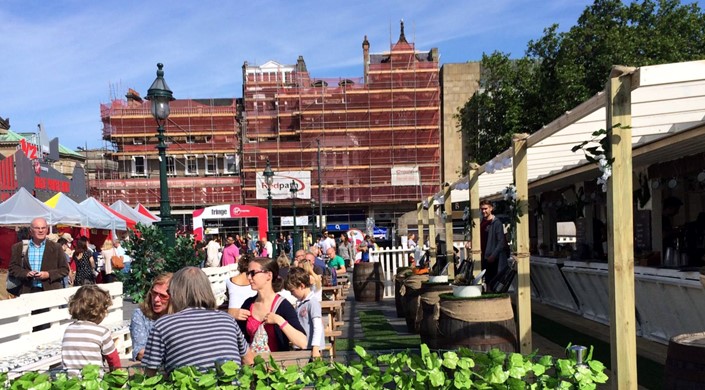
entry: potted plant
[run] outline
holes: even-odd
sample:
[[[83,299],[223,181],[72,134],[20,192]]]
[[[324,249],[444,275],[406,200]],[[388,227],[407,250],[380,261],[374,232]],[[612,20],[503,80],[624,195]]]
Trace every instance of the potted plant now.
[[[453,283],[453,295],[457,297],[476,297],[482,295],[482,286],[481,282],[486,270],[482,270],[477,277],[473,277],[472,272],[472,268],[468,267],[469,268],[465,271],[458,272]]]

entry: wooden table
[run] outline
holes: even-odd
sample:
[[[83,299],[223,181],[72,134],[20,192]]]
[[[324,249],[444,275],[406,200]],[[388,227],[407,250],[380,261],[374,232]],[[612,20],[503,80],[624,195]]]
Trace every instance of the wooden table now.
[[[324,300],[342,300],[343,289],[343,285],[339,285],[335,286],[326,286],[322,287],[323,296]],[[326,293],[332,293],[332,299],[326,299]]]
[[[344,305],[344,301],[338,300],[325,300],[321,302],[322,313],[327,319],[327,324],[324,323],[325,336],[327,340],[331,358],[335,358],[335,343],[336,337],[342,336],[342,331],[337,329],[343,325],[342,316],[342,309]]]

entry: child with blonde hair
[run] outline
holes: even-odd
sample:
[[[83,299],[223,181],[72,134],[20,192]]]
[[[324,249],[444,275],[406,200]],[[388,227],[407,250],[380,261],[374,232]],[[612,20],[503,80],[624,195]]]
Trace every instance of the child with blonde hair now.
[[[325,338],[321,305],[311,288],[311,279],[309,274],[305,269],[298,267],[290,269],[285,285],[286,289],[297,299],[296,306],[297,315],[300,323],[303,327],[308,338],[307,349],[311,349],[311,357],[316,358],[321,356],[320,350],[325,348]]]
[[[107,315],[109,307],[113,304],[110,294],[96,285],[84,285],[69,299],[68,310],[74,320],[67,328],[64,334],[62,342],[62,362],[64,369],[71,371],[77,371],[90,364],[104,366],[103,361],[106,361],[111,369],[121,367],[120,358],[112,338],[112,332],[104,326],[99,325]]]

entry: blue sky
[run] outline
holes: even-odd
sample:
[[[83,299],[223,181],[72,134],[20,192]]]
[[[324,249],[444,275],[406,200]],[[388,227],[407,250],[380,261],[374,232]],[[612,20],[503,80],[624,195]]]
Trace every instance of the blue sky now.
[[[442,64],[480,60],[483,52],[502,51],[516,57],[523,55],[527,42],[540,37],[544,28],[558,22],[562,31],[571,27],[591,0],[542,0],[366,1],[180,1],[74,1],[0,0],[0,46],[4,54],[0,64],[0,117],[9,118],[14,132],[32,132],[42,122],[50,138],[58,136],[62,144],[71,148],[82,146],[97,147],[102,145],[99,105],[110,101],[113,96],[122,98],[129,87],[144,95],[155,77],[157,61],[165,64],[165,79],[178,98],[242,97],[242,63],[262,64],[269,60],[290,64],[303,54],[312,77],[362,77],[362,39],[367,34],[373,53],[386,51],[399,36],[399,20],[404,18],[407,40],[415,42],[418,50],[439,49]]]

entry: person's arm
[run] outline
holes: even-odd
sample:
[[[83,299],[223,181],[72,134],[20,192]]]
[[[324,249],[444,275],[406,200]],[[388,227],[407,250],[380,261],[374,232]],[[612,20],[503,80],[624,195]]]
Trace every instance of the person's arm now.
[[[39,276],[41,280],[48,280],[52,282],[60,281],[69,274],[69,267],[67,263],[62,249],[57,245],[51,245],[51,248],[47,247],[45,249],[45,253],[42,265],[47,264],[51,268],[41,271]],[[51,256],[51,261],[45,261],[47,256]],[[47,241],[46,245],[50,245]]]
[[[322,319],[319,315],[318,317],[312,318],[313,324],[313,333],[311,337],[312,357],[315,358],[321,357],[320,348],[321,346],[318,345],[319,341],[320,340],[324,339],[324,329]]]
[[[495,243],[493,250],[492,248],[491,254],[492,260],[497,260],[504,249],[505,242],[503,226],[499,220],[495,219],[491,226],[491,233],[494,237]]]
[[[105,356],[104,357],[108,365],[111,369],[118,368],[122,368],[119,355],[117,350],[113,350],[113,352]]]
[[[137,308],[133,313],[130,325],[130,332],[132,340],[132,345],[133,349],[132,354],[133,360],[142,361],[149,332],[149,320],[145,317],[140,308]]]
[[[298,324],[298,319],[294,316],[291,323],[277,313],[269,312],[265,317],[265,322],[269,324],[276,324],[288,339],[297,347],[303,349],[307,349],[308,345],[308,339],[304,332],[296,328],[292,322],[294,321]]]
[[[103,358],[107,361],[109,368],[121,368],[121,364],[118,352],[113,341],[112,337],[112,333],[107,328],[103,328],[104,332],[102,336],[102,340],[101,351]]]
[[[343,274],[347,272],[346,269],[344,260],[341,257],[337,264],[337,266],[336,268],[339,273],[343,273]]]

